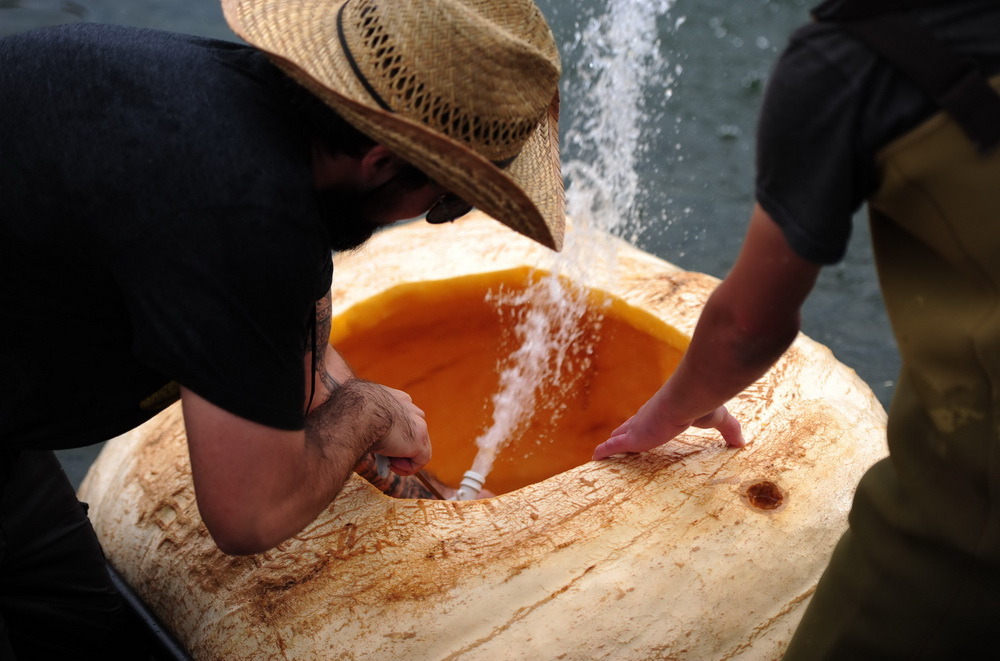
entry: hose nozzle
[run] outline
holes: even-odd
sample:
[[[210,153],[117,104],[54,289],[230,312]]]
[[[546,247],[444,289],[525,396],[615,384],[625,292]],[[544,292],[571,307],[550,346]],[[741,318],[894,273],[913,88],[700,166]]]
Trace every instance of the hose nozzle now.
[[[451,500],[474,500],[481,490],[485,482],[485,476],[473,470],[467,470],[463,477],[459,488]]]

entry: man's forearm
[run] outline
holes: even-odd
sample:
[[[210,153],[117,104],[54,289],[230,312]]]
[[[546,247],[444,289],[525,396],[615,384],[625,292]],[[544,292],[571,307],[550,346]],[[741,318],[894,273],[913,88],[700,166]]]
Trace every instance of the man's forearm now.
[[[249,554],[267,550],[302,530],[327,506],[341,490],[358,459],[405,432],[405,412],[388,389],[354,378],[343,385],[308,417],[305,431],[281,431],[237,417],[183,388],[182,395],[195,488],[203,520],[222,551],[233,554]]]
[[[220,548],[230,554],[249,554],[267,550],[301,530],[326,507],[342,487],[357,459],[368,451],[375,433],[369,429],[366,435],[336,434],[317,443],[306,431],[284,431],[265,426],[229,413],[187,389],[182,389],[182,400],[196,494],[202,518]],[[338,429],[352,424],[343,419]],[[323,406],[334,407],[334,401]]]
[[[393,404],[378,385],[351,377],[334,389],[324,401],[310,412],[306,419],[306,430],[307,442],[317,445],[317,451],[323,454],[337,450],[345,450],[349,457],[348,469],[352,469],[361,456],[393,428]],[[350,456],[356,451],[356,456]]]
[[[612,432],[609,439],[595,448],[594,458],[600,459],[620,452],[644,451],[665,443],[691,426],[717,429],[730,446],[742,446],[745,442],[739,424],[723,405],[764,374],[795,338],[798,331],[800,308],[816,280],[820,267],[799,257],[786,241],[781,230],[759,205],[754,208],[746,241],[733,269],[708,300],[695,330],[691,344],[674,374],[633,416]]]
[[[766,373],[793,341],[798,331],[797,321],[791,320],[783,327],[770,326],[766,333],[757,329],[747,330],[732,316],[731,309],[724,299],[726,291],[721,287],[706,306],[700,319],[691,344],[676,371],[657,395],[661,407],[676,417],[672,422],[679,424],[697,419],[729,401]]]

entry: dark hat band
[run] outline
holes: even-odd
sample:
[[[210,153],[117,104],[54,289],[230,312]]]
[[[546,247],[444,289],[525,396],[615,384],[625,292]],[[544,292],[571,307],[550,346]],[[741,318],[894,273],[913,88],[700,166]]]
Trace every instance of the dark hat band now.
[[[351,69],[364,88],[381,108],[389,112],[393,112],[393,110],[378,93],[363,74],[360,69],[347,43],[344,32],[343,25],[343,12],[349,1],[347,0],[342,4],[338,10],[336,23],[339,42]]]

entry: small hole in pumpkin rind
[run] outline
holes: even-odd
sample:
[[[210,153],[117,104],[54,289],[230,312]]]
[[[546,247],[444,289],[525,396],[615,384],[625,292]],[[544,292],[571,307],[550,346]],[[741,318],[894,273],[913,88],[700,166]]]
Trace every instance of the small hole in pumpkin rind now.
[[[785,494],[775,483],[765,480],[750,483],[744,490],[744,496],[752,508],[767,511],[773,511],[779,509],[784,505],[786,498]]]

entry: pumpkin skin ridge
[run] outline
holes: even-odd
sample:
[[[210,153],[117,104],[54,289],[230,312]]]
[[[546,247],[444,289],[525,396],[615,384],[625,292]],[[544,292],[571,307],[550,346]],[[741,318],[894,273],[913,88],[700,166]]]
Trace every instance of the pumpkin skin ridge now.
[[[710,433],[694,430],[649,453],[583,464],[494,498],[457,503],[392,500],[355,475],[324,513],[300,535],[259,556],[230,559],[217,551],[200,522],[189,485],[182,426],[176,406],[108,446],[81,487],[110,560],[196,658],[324,657],[382,653],[420,658],[538,658],[563,653],[569,658],[774,658],[779,656],[845,523],[850,494],[829,485],[854,485],[863,470],[884,454],[884,412],[866,387],[824,347],[801,335],[776,367],[730,404],[752,443],[733,451]],[[457,270],[451,253],[478,250],[482,268],[545,264],[544,249],[525,245],[493,221],[474,214],[446,228],[399,227],[375,237],[371,247],[338,261],[333,296],[337,312],[396,281],[424,277],[437,266],[421,263],[407,271],[384,256],[401,254],[400,246],[432,245],[444,279]],[[684,271],[631,248],[621,248],[616,296],[661,318],[687,337],[717,279]],[[767,511],[751,506],[745,489],[767,480],[786,494],[782,507]],[[725,604],[738,601],[738,617],[724,617]]]

